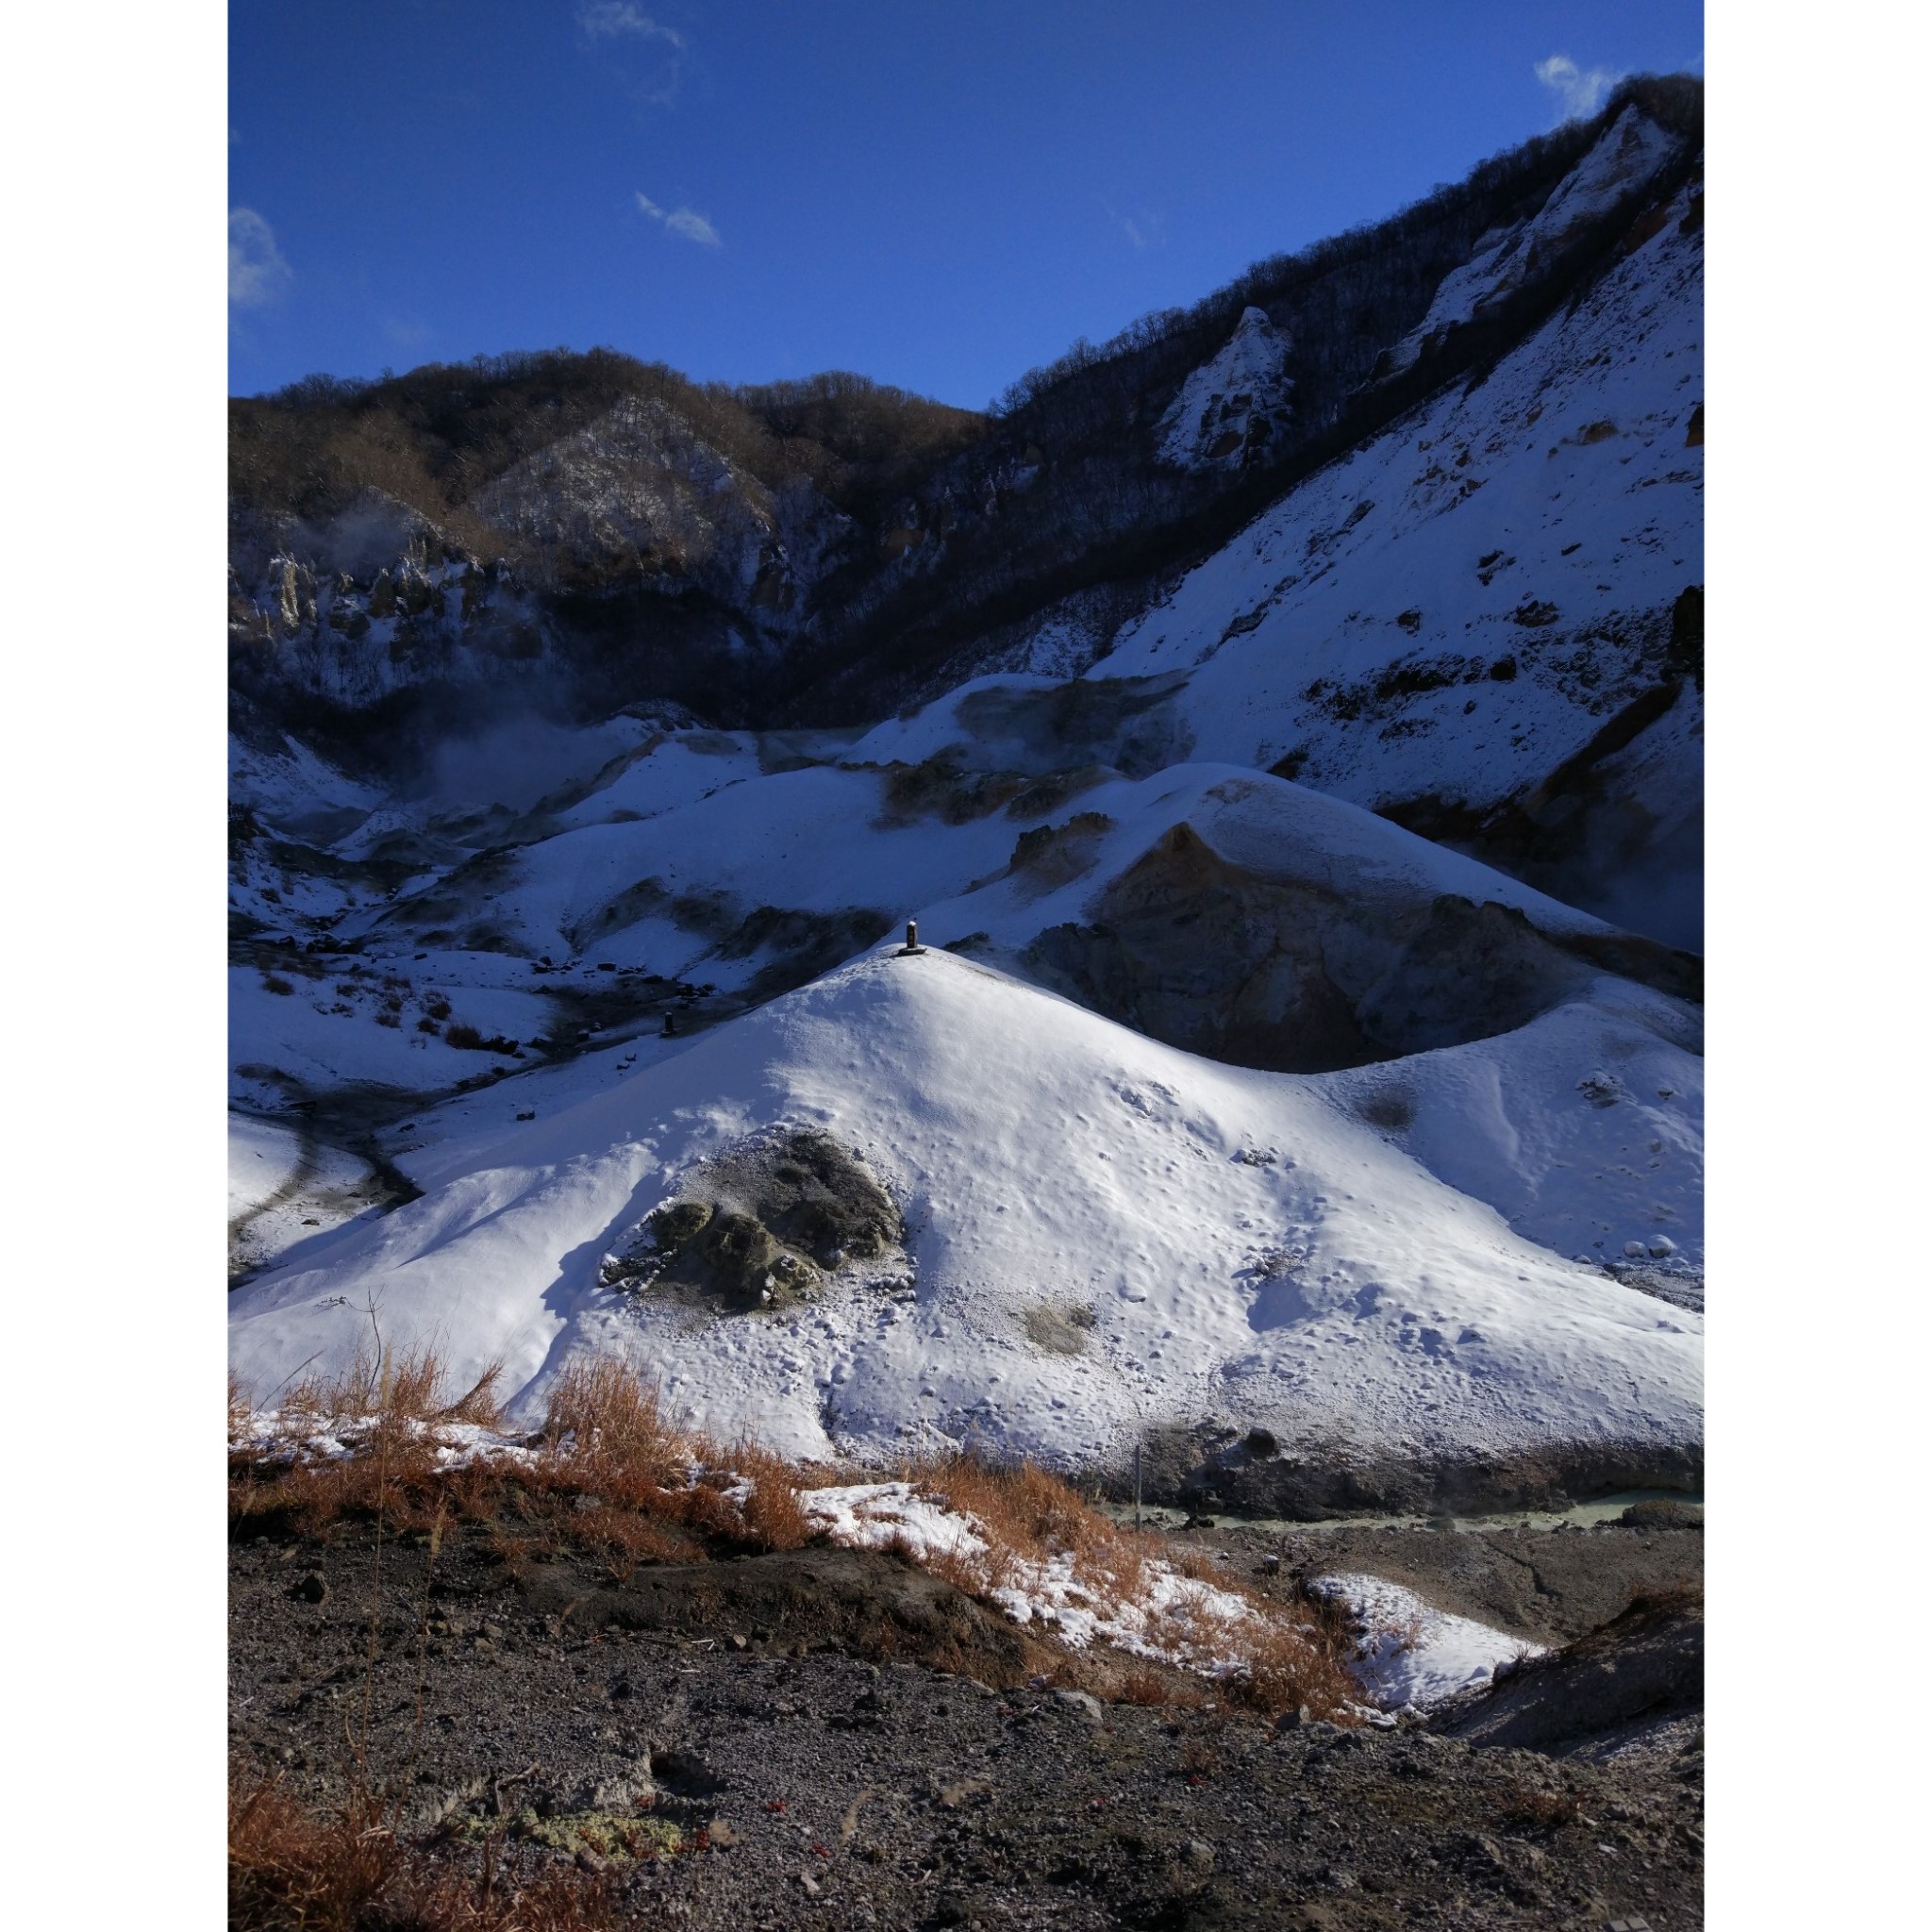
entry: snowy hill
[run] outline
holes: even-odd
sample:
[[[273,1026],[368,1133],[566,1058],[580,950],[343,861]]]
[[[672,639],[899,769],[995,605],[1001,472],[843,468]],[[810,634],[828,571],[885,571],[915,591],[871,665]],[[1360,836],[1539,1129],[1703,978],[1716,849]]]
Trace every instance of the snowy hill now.
[[[232,1354],[242,1376],[264,1392],[307,1364],[344,1364],[367,1339],[371,1303],[389,1342],[434,1341],[460,1379],[500,1358],[519,1407],[535,1413],[549,1377],[581,1349],[621,1350],[706,1426],[754,1433],[792,1454],[881,1456],[968,1436],[1071,1465],[1116,1467],[1136,1433],[1161,1425],[1267,1430],[1292,1454],[1325,1450],[1415,1459],[1663,1453],[1698,1441],[1698,1318],[1534,1246],[1338,1108],[1321,1084],[1198,1061],[942,951],[906,959],[881,950],[700,1041],[674,1059],[518,1133],[392,1215],[313,1242],[304,1266],[260,1278],[235,1297]],[[905,1259],[829,1273],[822,1297],[783,1314],[716,1310],[686,1298],[599,1287],[599,1267],[660,1207],[701,1182],[704,1164],[761,1135],[817,1129],[855,1151],[906,1217]]]

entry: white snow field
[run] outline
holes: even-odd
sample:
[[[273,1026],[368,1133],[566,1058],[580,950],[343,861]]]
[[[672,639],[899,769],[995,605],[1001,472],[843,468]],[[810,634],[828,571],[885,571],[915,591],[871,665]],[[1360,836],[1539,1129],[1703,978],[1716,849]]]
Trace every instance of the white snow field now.
[[[1440,1610],[1407,1588],[1366,1574],[1351,1573],[1310,1579],[1311,1590],[1345,1603],[1362,1631],[1353,1670],[1372,1698],[1383,1710],[1426,1710],[1463,1691],[1491,1684],[1500,1664],[1543,1654],[1543,1648],[1472,1619]]]
[[[433,1094],[508,1059],[450,1045],[420,1024],[441,1008],[483,1035],[527,1042],[557,1025],[552,991],[604,984],[599,966],[745,991],[793,944],[823,932],[830,964],[915,912],[928,937],[945,944],[975,935],[1009,965],[1047,927],[1093,918],[1098,898],[1180,826],[1257,878],[1307,888],[1362,911],[1419,910],[1441,893],[1512,908],[1551,937],[1613,934],[1606,923],[1336,797],[1241,766],[1184,763],[1132,780],[1098,765],[1049,808],[993,808],[965,821],[888,810],[891,767],[930,758],[979,696],[996,700],[1006,722],[978,753],[1024,772],[1058,750],[1027,741],[1037,725],[1025,689],[977,683],[909,722],[880,728],[849,754],[858,762],[765,774],[735,740],[697,753],[679,738],[662,738],[571,808],[572,827],[507,850],[487,867],[442,871],[339,919],[333,934],[364,945],[355,958],[296,957],[230,972],[231,1091],[244,1105],[266,1108],[289,1082],[309,1089],[362,1081]],[[624,808],[597,823],[596,801],[618,795],[659,801],[647,817]],[[478,924],[494,934],[490,950],[460,942]],[[762,911],[770,918],[771,941],[742,924]],[[538,958],[558,962],[555,975],[532,974]]]
[[[1561,1254],[1600,1260],[1625,1257],[1632,1241],[1688,1269],[1703,1267],[1703,1061],[1698,1020],[1684,1005],[1620,980],[1602,978],[1585,999],[1565,1004],[1510,1033],[1310,1079],[1341,1107],[1377,1126],[1389,1140],[1450,1186],[1494,1208],[1518,1234]]]
[[[1535,216],[1482,238],[1470,260],[1445,276],[1424,321],[1390,358],[1397,369],[1414,362],[1424,344],[1455,325],[1466,323],[1515,290],[1586,226],[1610,213],[1624,198],[1653,180],[1682,144],[1635,106],[1628,107],[1554,191]]]
[[[1288,420],[1291,413],[1287,398],[1292,386],[1283,374],[1291,344],[1260,308],[1245,308],[1230,340],[1213,358],[1191,373],[1158,424],[1163,460],[1187,468],[1239,467],[1253,442]]]
[[[232,1362],[260,1400],[296,1373],[344,1366],[371,1335],[371,1307],[390,1345],[434,1344],[460,1386],[500,1360],[513,1414],[535,1416],[558,1368],[586,1350],[623,1354],[693,1424],[726,1437],[747,1432],[791,1457],[876,1458],[968,1441],[1071,1466],[1116,1462],[1141,1429],[1169,1422],[1268,1427],[1285,1446],[1431,1456],[1557,1444],[1679,1445],[1700,1440],[1700,1319],[1537,1246],[1336,1106],[1324,1081],[1246,1071],[1186,1056],[980,965],[934,950],[908,959],[883,947],[569,1108],[472,1151],[420,1200],[334,1237],[315,1262],[262,1276],[232,1298]],[[599,1288],[599,1263],[707,1158],[764,1131],[819,1128],[860,1154],[905,1212],[913,1298],[833,1275],[824,1299],[789,1317],[731,1315]],[[1045,1309],[1091,1311],[1085,1348],[1069,1356],[1034,1345],[1026,1318]]]
[[[368,1162],[346,1151],[323,1144],[279,1124],[231,1112],[228,1123],[228,1212],[232,1265],[259,1268],[299,1243],[372,1209],[378,1196]]]

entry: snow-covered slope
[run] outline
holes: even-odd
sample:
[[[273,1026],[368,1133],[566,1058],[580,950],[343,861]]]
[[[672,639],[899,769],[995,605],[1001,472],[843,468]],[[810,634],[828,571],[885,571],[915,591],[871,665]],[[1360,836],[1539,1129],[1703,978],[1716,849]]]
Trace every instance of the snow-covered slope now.
[[[306,1362],[344,1363],[366,1338],[372,1301],[390,1342],[433,1341],[461,1379],[500,1359],[518,1406],[533,1410],[560,1364],[586,1348],[623,1352],[698,1421],[725,1434],[745,1429],[793,1454],[874,1456],[968,1438],[1078,1465],[1115,1463],[1137,1432],[1163,1424],[1266,1427],[1289,1447],[1410,1456],[1497,1455],[1554,1445],[1672,1447],[1699,1441],[1699,1319],[1536,1247],[1333,1105],[1315,1083],[1196,1060],[976,965],[934,950],[910,959],[881,950],[701,1040],[678,1057],[508,1140],[389,1218],[327,1239],[310,1265],[263,1277],[233,1300],[233,1360],[250,1385],[266,1391]],[[599,1288],[599,1265],[709,1157],[777,1128],[819,1128],[859,1152],[906,1213],[912,1299],[837,1274],[824,1298],[790,1317],[729,1314]],[[1033,1340],[1042,1310],[1083,1340],[1070,1352]]]
[[[1696,826],[1701,788],[1701,697],[1673,617],[1681,592],[1702,583],[1701,198],[1691,187],[1602,281],[1474,382],[1446,390],[1389,431],[1309,478],[1128,627],[1091,677],[1184,676],[1169,704],[1193,756],[1284,770],[1321,789],[1380,809],[1429,799],[1478,818],[1508,800],[1524,800],[1623,716],[1636,731],[1670,735],[1673,754],[1642,774],[1635,800],[1648,818]],[[1646,864],[1642,842],[1618,856],[1626,874]]]
[[[857,538],[808,491],[765,487],[658,408],[633,400],[494,479],[470,508],[547,562],[487,564],[387,499],[358,500],[315,543],[270,520],[235,581],[243,725],[233,772],[232,1096],[245,1113],[235,1141],[243,1260],[283,1259],[233,1300],[235,1361],[258,1388],[353,1354],[377,1304],[386,1341],[430,1342],[462,1376],[499,1359],[525,1416],[565,1360],[616,1349],[713,1430],[751,1429],[793,1454],[873,1457],[973,1440],[1099,1468],[1165,1428],[1277,1442],[1308,1464],[1668,1459],[1698,1442],[1702,1258],[1699,974],[1701,864],[1701,180],[1672,136],[1631,107],[1547,197],[1496,201],[1499,220],[1373,377],[1368,359],[1424,308],[1425,281],[1337,383],[1334,345],[1254,308],[1199,337],[1129,419],[1150,498],[1194,506],[1163,540],[1231,525],[1194,516],[1344,408],[1375,425],[1478,340],[1497,354],[1310,475],[1177,579],[1093,586],[1009,626],[976,660],[1060,667],[1054,675],[978,676],[895,717],[856,708],[846,730],[713,731],[670,702],[685,630],[741,684],[770,673],[835,550],[856,611],[872,600]],[[821,1128],[858,1155],[906,1216],[905,1252],[842,1264],[791,1313],[732,1313],[696,1293],[603,1287],[606,1260],[635,1261],[646,1216],[749,1144]],[[277,736],[270,674],[346,706],[447,683],[480,722],[383,786]],[[970,625],[943,562],[967,527],[1089,474],[1041,432],[980,507],[929,495],[886,512],[885,571],[913,623]],[[487,715],[478,691],[543,691],[606,579],[574,723]],[[877,941],[913,913],[931,951],[902,960]],[[425,1194],[383,1217],[391,1162]],[[708,594],[628,603],[636,577]]]
[[[260,1267],[309,1238],[309,1231],[330,1229],[377,1208],[385,1195],[366,1161],[279,1124],[231,1113],[228,1133],[228,1212],[231,1273]]]
[[[1391,369],[1405,369],[1449,329],[1468,323],[1520,289],[1578,236],[1652,181],[1680,150],[1681,142],[1633,105],[1625,108],[1581,161],[1556,188],[1535,216],[1483,237],[1471,259],[1443,278],[1424,322],[1390,354]]]
[[[1431,791],[1481,803],[1506,796],[1583,744],[1608,712],[1641,690],[1645,619],[1701,578],[1701,438],[1687,442],[1702,396],[1699,236],[1680,234],[1681,208],[1574,310],[1554,320],[1476,387],[1443,393],[1393,431],[1312,477],[1127,630],[1103,667],[1109,677],[1190,670],[1180,705],[1201,754],[1265,766],[1304,750],[1301,776],[1369,805]]]

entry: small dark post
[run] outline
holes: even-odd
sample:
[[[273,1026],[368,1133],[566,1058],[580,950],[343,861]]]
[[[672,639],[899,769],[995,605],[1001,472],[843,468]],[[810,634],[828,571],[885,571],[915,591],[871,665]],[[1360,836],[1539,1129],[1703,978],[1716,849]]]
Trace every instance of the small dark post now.
[[[905,945],[900,949],[899,958],[923,954],[926,949],[919,943],[916,921],[908,919],[906,930],[907,934]]]
[[[1138,1531],[1141,1526],[1142,1470],[1141,1465],[1141,1442],[1137,1439],[1134,1450],[1134,1481],[1135,1526]]]
[[[664,1012],[661,1038],[675,1038],[676,1032],[674,1012],[668,1009]]]

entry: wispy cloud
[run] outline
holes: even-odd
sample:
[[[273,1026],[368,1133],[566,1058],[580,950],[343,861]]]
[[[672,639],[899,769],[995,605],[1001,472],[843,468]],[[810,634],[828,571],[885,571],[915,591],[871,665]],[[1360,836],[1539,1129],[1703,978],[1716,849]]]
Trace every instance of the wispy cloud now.
[[[1158,212],[1146,209],[1124,212],[1103,200],[1101,206],[1108,219],[1136,250],[1163,247],[1167,239],[1165,220]]]
[[[1581,69],[1569,55],[1557,54],[1536,63],[1534,71],[1539,81],[1557,94],[1565,120],[1585,118],[1596,111],[1616,83],[1624,77],[1623,72],[1600,68]]]
[[[661,23],[628,0],[583,0],[574,16],[585,42],[597,48],[604,63],[632,98],[644,106],[667,108],[675,104],[682,85],[691,52],[684,34]]]
[[[381,320],[382,331],[388,340],[396,346],[411,349],[418,348],[432,339],[434,331],[428,325],[413,317],[387,313]]]
[[[277,298],[292,281],[292,272],[278,249],[271,225],[257,212],[247,208],[231,208],[228,217],[228,295],[230,303],[244,308],[259,307]]]
[[[576,9],[576,22],[581,30],[591,39],[625,37],[660,40],[680,50],[687,45],[684,37],[675,30],[660,24],[626,0],[588,0]]]
[[[709,219],[686,206],[667,210],[641,192],[636,192],[635,197],[641,212],[661,225],[670,232],[707,247],[715,248],[723,246],[722,239]]]

